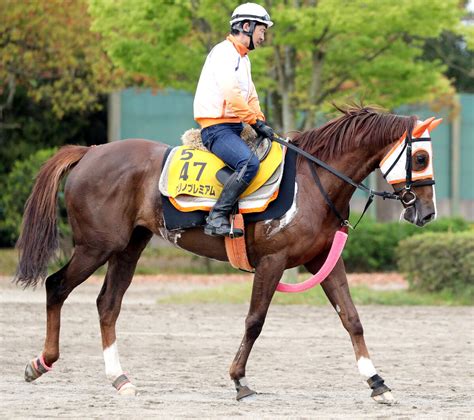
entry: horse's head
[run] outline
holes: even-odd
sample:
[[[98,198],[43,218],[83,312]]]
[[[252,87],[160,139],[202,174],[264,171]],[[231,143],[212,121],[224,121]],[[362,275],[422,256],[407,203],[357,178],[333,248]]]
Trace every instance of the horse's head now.
[[[389,151],[380,163],[380,169],[385,179],[391,184],[398,195],[404,207],[403,218],[409,222],[421,227],[436,218],[436,209],[432,149],[430,133],[442,120],[433,117],[420,123],[413,129],[411,136],[405,132],[404,134]]]

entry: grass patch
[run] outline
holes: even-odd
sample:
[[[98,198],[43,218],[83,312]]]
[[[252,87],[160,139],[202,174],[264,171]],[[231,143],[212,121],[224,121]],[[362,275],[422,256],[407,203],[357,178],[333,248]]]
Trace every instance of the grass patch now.
[[[231,274],[241,273],[240,271],[233,268],[229,263],[217,261],[194,255],[188,252],[178,248],[170,246],[164,247],[153,247],[149,246],[143,252],[138,263],[135,273],[142,275],[171,274]],[[17,250],[10,248],[0,248],[0,275],[13,276],[15,272],[18,261],[18,254]],[[53,273],[66,264],[67,258],[59,261],[53,261],[49,264],[48,273]],[[105,265],[97,270],[94,274],[104,275],[108,266]]]
[[[137,265],[136,274],[214,274],[241,273],[240,271],[233,268],[229,263],[212,260],[211,259],[195,255],[179,248],[166,246],[167,247],[147,247],[144,251]]]
[[[186,251],[173,247],[163,247],[157,248],[147,247],[143,253],[137,267],[136,274],[150,275],[157,274],[213,274],[242,273],[232,268],[230,264],[192,255]],[[401,290],[391,291],[385,291],[373,290],[366,286],[355,286],[350,289],[355,303],[359,305],[379,304],[384,305],[436,305],[469,306],[474,304],[474,289],[466,288],[462,296],[457,296],[448,291],[433,293]],[[187,293],[177,294],[163,299],[159,302],[176,303],[248,303],[251,295],[251,281],[247,283],[230,283]],[[329,303],[321,287],[318,286],[306,292],[293,294],[276,293],[273,303],[285,305],[297,304],[321,306]],[[0,275],[12,276],[15,272],[17,263],[17,250],[4,248],[0,250]],[[55,263],[50,265],[49,273],[56,271],[63,264]],[[106,266],[98,269],[96,274],[105,275]],[[306,279],[306,273],[300,281]]]
[[[0,275],[4,275],[13,276],[16,270],[18,259],[18,253],[16,249],[10,248],[0,248]]]
[[[389,291],[374,290],[364,286],[353,286],[350,291],[356,305],[390,305],[394,306],[407,305],[442,306],[465,306],[474,305],[470,296],[455,296],[450,292],[434,293],[426,293],[403,290]],[[159,299],[159,303],[187,304],[198,303],[239,304],[249,303],[252,284],[248,283],[231,283],[210,288],[203,290],[181,293]],[[274,297],[273,303],[283,305],[304,305],[321,306],[329,304],[328,300],[321,287],[316,287],[303,293],[286,294],[277,292]]]

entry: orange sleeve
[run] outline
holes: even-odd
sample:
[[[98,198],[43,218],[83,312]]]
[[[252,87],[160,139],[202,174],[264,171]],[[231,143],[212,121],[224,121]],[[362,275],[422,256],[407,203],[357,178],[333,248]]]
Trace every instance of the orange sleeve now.
[[[251,94],[249,100],[249,105],[250,107],[254,112],[257,116],[257,120],[258,119],[265,121],[265,117],[262,111],[261,110],[258,96],[254,85],[252,81]]]
[[[224,97],[227,102],[231,107],[233,112],[244,122],[250,124],[255,124],[257,118],[257,114],[254,110],[246,101],[243,96],[236,80],[227,80],[225,84],[224,82],[221,86]]]

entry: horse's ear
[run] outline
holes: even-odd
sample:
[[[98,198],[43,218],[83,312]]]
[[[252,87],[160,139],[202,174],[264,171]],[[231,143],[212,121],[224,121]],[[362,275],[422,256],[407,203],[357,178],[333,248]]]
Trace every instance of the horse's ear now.
[[[436,119],[431,122],[428,128],[429,132],[433,131],[443,120],[442,118],[438,118],[440,119]]]
[[[431,117],[424,121],[414,128],[412,135],[412,137],[417,138],[421,136],[430,125],[433,121],[435,118],[436,117]]]

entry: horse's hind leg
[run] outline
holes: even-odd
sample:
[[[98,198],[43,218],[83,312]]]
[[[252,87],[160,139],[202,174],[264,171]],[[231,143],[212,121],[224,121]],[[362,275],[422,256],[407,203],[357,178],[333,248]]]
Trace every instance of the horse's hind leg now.
[[[122,300],[123,296],[130,284],[134,273],[137,262],[144,248],[152,237],[152,233],[142,228],[136,228],[125,250],[118,253],[113,254],[110,259],[106,276],[103,286],[97,300],[97,306],[99,315],[106,375],[120,394],[136,395],[136,388],[131,383],[121,368],[116,340],[116,334],[115,325],[120,312]]]
[[[246,372],[246,366],[249,355],[254,343],[260,334],[263,327],[268,309],[278,283],[284,271],[284,260],[275,255],[271,257],[266,257],[260,261],[254,277],[252,293],[249,311],[245,321],[245,333],[240,346],[230,368],[230,375],[235,384],[237,392],[237,401],[257,393],[250,389],[245,376]]]
[[[362,376],[366,378],[368,383],[372,390],[372,398],[376,401],[382,403],[393,403],[394,399],[389,388],[384,384],[384,380],[379,376],[370,358],[369,353],[364,338],[362,325],[356,309],[351,297],[344,266],[342,258],[341,257],[333,271],[327,279],[321,283],[323,289],[339,316],[343,325],[349,334],[353,345],[359,371]],[[310,272],[316,272],[319,267],[308,264],[307,267]]]
[[[47,328],[44,348],[42,354],[28,363],[25,372],[25,380],[30,382],[36,379],[51,369],[54,362],[58,360],[59,356],[59,340],[61,309],[64,302],[73,289],[84,281],[99,267],[106,262],[110,254],[110,252],[82,246],[77,246],[69,263],[46,279],[47,307]]]

